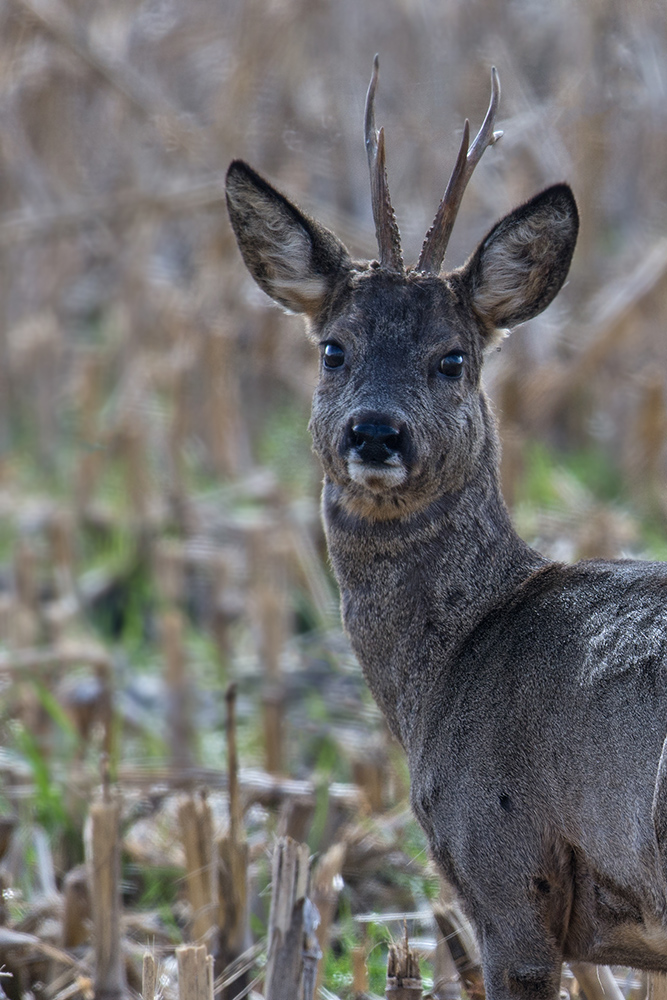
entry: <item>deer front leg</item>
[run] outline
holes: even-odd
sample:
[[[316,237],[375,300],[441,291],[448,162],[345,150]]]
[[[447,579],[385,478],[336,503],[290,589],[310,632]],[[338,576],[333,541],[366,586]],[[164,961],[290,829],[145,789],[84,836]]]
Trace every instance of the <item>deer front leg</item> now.
[[[562,960],[562,956],[554,941],[550,940],[539,920],[531,918],[530,914],[508,913],[484,928],[481,943],[482,962],[487,1000],[557,1000],[559,995]]]
[[[573,893],[571,863],[567,847],[553,840],[546,845],[543,837],[533,836],[527,823],[521,823],[514,836],[499,838],[473,836],[459,839],[455,857],[449,850],[441,848],[434,856],[445,879],[455,889],[474,927],[479,947],[487,1000],[558,1000],[563,952],[571,916]]]

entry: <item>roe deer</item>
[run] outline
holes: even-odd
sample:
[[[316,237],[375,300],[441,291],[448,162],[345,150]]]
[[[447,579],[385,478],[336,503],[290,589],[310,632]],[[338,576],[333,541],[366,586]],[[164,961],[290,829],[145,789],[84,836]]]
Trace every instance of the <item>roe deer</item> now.
[[[383,132],[374,130],[377,59],[366,104],[366,135],[379,261],[356,263],[336,236],[303,213],[240,160],[230,164],[227,183],[229,215],[245,262],[260,287],[285,308],[304,314],[322,360],[309,429],[324,470],[323,514],[330,556],[340,588],[344,624],[372,692],[409,759],[412,804],[443,876],[457,891],[478,935],[489,998],[557,998],[562,959],[667,970],[667,647],[667,565],[632,561],[583,561],[571,567],[548,561],[515,534],[499,488],[497,430],[479,379],[484,353],[505,330],[540,313],[557,294],[568,272],[578,230],[578,213],[571,189],[563,183],[549,188],[496,223],[461,269],[440,274],[446,244],[465,185],[485,148],[499,137],[492,129],[500,90],[494,70],[489,112],[471,148],[467,123],[457,163],[416,267],[406,271],[386,181]]]

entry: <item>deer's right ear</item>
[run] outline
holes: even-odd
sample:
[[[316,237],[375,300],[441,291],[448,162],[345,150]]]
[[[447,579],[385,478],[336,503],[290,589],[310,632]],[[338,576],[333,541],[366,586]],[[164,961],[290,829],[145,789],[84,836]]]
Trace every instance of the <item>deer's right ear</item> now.
[[[467,287],[473,306],[490,330],[510,328],[535,316],[547,307],[560,289],[568,273],[577,238],[579,221],[575,199],[570,188],[563,183],[545,190],[501,220],[489,233],[459,273]]]
[[[348,251],[333,233],[309,218],[241,160],[235,160],[229,167],[226,183],[226,195],[230,220],[245,264],[260,287],[272,298],[291,311],[316,316],[339,278],[352,267]]]

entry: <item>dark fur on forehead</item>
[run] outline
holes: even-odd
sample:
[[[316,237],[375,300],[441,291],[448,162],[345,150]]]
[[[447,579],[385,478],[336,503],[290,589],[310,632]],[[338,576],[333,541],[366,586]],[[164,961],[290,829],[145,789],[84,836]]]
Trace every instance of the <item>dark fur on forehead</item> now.
[[[330,336],[335,339],[336,331],[362,336],[376,344],[397,341],[400,345],[438,343],[448,340],[476,356],[484,347],[479,321],[463,293],[458,280],[415,272],[404,275],[373,267],[351,273],[348,283],[340,287],[326,310],[311,326],[311,336],[318,341]]]

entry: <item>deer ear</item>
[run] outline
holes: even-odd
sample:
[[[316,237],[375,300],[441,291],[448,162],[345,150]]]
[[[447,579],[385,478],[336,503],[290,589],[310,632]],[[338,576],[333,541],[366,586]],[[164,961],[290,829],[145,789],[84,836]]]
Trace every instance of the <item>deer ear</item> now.
[[[245,264],[260,287],[272,298],[291,311],[316,316],[341,275],[352,267],[347,249],[331,232],[304,214],[241,160],[235,160],[229,167],[226,183],[226,195],[230,220]]]
[[[537,315],[549,305],[565,281],[575,247],[579,223],[578,210],[571,190],[567,185],[561,184],[549,188],[501,220],[489,233],[460,272],[468,287],[474,309],[491,328],[500,329],[512,327]]]

